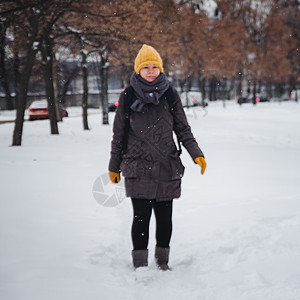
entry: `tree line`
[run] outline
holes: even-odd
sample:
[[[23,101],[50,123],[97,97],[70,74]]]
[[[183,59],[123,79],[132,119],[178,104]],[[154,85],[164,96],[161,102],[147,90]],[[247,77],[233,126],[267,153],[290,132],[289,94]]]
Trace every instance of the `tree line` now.
[[[25,110],[29,83],[38,75],[43,77],[48,103],[51,134],[59,134],[57,122],[61,120],[60,105],[69,85],[77,74],[81,73],[83,85],[82,105],[84,129],[88,129],[88,62],[91,55],[99,57],[98,72],[101,84],[100,98],[102,109],[102,124],[108,124],[108,70],[110,66],[120,66],[122,70],[122,80],[125,86],[129,81],[136,53],[143,43],[153,45],[162,55],[166,74],[179,85],[180,89],[190,89],[193,82],[197,82],[204,96],[209,85],[207,98],[216,100],[216,84],[223,84],[230,87],[229,91],[235,89],[237,94],[242,93],[242,80],[248,82],[248,90],[254,96],[264,86],[268,95],[294,89],[299,85],[300,9],[300,0],[235,0],[215,0],[213,9],[207,10],[208,0],[133,0],[123,1],[93,0],[87,1],[71,0],[0,0],[0,83],[5,94],[8,108],[12,109],[16,107],[16,117],[12,145],[21,145]],[[62,70],[64,61],[71,59],[78,62],[69,70]],[[16,93],[12,102],[11,82]],[[224,89],[225,97],[229,97],[228,89]]]

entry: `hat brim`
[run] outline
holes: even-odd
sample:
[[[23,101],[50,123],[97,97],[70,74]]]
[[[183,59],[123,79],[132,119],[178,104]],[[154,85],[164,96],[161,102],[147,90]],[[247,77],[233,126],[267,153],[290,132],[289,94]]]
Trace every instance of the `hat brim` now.
[[[142,63],[138,66],[139,67],[135,69],[136,74],[139,74],[141,69],[146,65],[151,64],[155,65],[159,68],[161,73],[163,73],[163,67],[160,66],[157,62],[158,61],[146,61]]]

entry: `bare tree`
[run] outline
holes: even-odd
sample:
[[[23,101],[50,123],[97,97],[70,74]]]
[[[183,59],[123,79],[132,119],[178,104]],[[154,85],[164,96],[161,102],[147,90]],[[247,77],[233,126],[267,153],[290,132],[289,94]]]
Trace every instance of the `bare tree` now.
[[[36,44],[39,38],[39,25],[41,17],[41,12],[37,8],[35,2],[21,1],[8,1],[3,4],[0,16],[11,16],[13,19],[14,15],[18,15],[18,20],[14,19],[15,24],[18,26],[19,23],[24,24],[22,28],[27,37],[26,48],[26,55],[24,59],[24,64],[23,69],[20,74],[20,78],[19,87],[16,94],[17,112],[14,131],[13,136],[13,140],[12,145],[14,146],[21,145],[24,118],[24,114],[26,106],[28,85],[30,77],[36,54],[38,50]]]
[[[275,0],[271,1],[262,1],[244,0],[232,1],[226,0],[220,1],[218,1],[218,8],[223,18],[228,17],[232,20],[241,24],[247,34],[240,40],[244,47],[240,49],[243,56],[240,61],[243,69],[240,71],[249,82],[249,86],[252,87],[252,93],[253,103],[255,103],[256,93],[264,80],[269,86],[273,82],[278,82],[289,76],[291,67],[287,57],[290,47],[290,31],[284,21],[286,17],[286,11],[284,7],[279,5],[279,1]]]
[[[5,18],[2,19],[0,19],[0,82],[2,86],[6,96],[6,107],[9,111],[10,110],[14,109],[9,82],[9,75],[7,70],[7,66],[5,61],[6,59],[6,55],[5,50],[7,43],[7,31],[9,27],[9,20]]]
[[[27,37],[26,44],[26,53],[24,59],[24,65],[20,75],[20,81],[16,96],[17,108],[17,114],[16,118],[12,145],[14,146],[21,145],[25,110],[27,101],[27,91],[32,69],[38,49],[42,49],[42,56],[47,62],[47,68],[45,68],[49,73],[52,66],[51,55],[51,40],[50,36],[53,26],[68,10],[70,6],[75,5],[77,1],[73,0],[63,1],[59,0],[53,1],[48,0],[44,1],[27,1],[23,0],[13,1],[7,0],[2,6],[0,16],[9,16],[14,20],[12,24],[13,27],[20,27],[22,30],[22,34]],[[49,108],[49,113],[52,133],[58,133],[55,127],[56,122],[55,118],[56,114],[53,88],[48,82],[47,87],[47,96]],[[49,79],[53,84],[53,78],[50,74]]]

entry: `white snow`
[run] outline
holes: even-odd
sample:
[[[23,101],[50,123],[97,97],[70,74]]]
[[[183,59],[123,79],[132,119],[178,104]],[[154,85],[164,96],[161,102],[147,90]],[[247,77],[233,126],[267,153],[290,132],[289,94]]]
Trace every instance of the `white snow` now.
[[[44,100],[37,100],[33,101],[31,105],[30,104],[30,108],[47,108],[48,106],[48,104],[47,99],[42,99]]]
[[[214,16],[215,10],[217,7],[217,5],[215,1],[213,0],[206,0],[208,1],[203,1],[202,4],[199,0],[200,4],[199,2],[201,8],[205,11],[208,16],[208,17],[212,18]]]
[[[40,43],[36,41],[34,42],[32,47],[34,51],[37,50],[38,50],[39,44]]]
[[[186,168],[181,199],[175,200],[170,260],[171,272],[163,272],[156,270],[153,259],[155,240],[155,221],[151,221],[149,249],[149,267],[134,271],[131,266],[131,245],[130,232],[132,213],[131,203],[127,198],[117,206],[108,208],[99,204],[93,197],[92,189],[97,178],[107,172],[112,126],[101,125],[102,117],[98,112],[89,116],[90,131],[84,131],[79,109],[77,117],[66,118],[59,125],[60,136],[51,136],[49,120],[24,123],[23,143],[22,147],[10,147],[14,123],[0,124],[0,299],[11,300],[41,299],[46,300],[112,299],[233,300],[293,300],[300,299],[300,159],[300,104],[294,102],[274,103],[260,103],[255,106],[246,104],[241,107],[231,100],[224,108],[222,102],[211,103],[207,108],[208,114],[200,109],[190,109],[186,111],[194,134],[206,156],[208,171],[201,177],[199,167],[193,163],[185,150],[182,156]],[[110,125],[114,115],[110,113]]]

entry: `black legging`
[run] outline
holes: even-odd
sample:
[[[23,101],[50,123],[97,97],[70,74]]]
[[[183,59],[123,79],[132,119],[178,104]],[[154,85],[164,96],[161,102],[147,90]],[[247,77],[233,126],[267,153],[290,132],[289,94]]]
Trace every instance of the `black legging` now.
[[[132,229],[131,233],[134,250],[143,250],[147,249],[148,245],[149,235],[149,226],[152,210],[153,207],[156,219],[156,244],[158,247],[167,248],[169,247],[172,231],[172,212],[173,200],[167,201],[158,202],[154,199],[140,199],[132,198],[133,212],[133,218]]]

